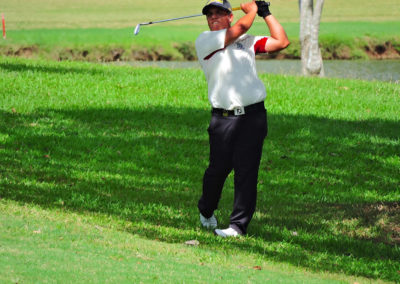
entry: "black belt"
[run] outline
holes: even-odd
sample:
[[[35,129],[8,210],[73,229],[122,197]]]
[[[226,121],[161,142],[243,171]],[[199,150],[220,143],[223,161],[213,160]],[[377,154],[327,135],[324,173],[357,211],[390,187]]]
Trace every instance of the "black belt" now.
[[[227,110],[219,108],[213,108],[211,113],[227,117],[228,116],[237,116],[264,111],[265,111],[264,101],[258,103],[246,106],[246,107],[241,108],[237,108],[233,110]],[[244,114],[243,112],[244,109]]]

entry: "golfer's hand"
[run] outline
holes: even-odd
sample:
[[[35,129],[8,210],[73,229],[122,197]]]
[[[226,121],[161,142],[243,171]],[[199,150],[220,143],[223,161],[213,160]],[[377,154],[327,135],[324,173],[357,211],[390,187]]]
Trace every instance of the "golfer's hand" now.
[[[261,1],[255,1],[255,2],[258,7],[258,13],[257,11],[258,16],[264,18],[268,16],[272,14],[271,13],[269,9],[269,2]]]
[[[245,3],[240,4],[242,11],[246,14],[248,14],[252,12],[257,13],[258,9],[256,2],[256,1],[253,0],[253,1]]]
[[[235,24],[228,28],[226,33],[225,40],[225,47],[232,43],[242,35],[246,33],[251,27],[257,14],[257,6],[254,0],[253,1],[246,3],[240,4],[242,11],[246,14],[240,18]]]

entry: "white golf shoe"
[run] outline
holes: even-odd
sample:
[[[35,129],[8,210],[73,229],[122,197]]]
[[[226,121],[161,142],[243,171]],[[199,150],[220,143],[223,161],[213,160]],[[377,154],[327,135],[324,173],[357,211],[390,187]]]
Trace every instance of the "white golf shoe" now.
[[[205,218],[200,212],[200,221],[203,227],[207,228],[208,229],[215,229],[217,226],[217,220],[214,214],[209,218]]]
[[[224,238],[231,237],[237,237],[241,235],[234,229],[230,227],[226,229],[217,229],[213,232],[217,235]]]

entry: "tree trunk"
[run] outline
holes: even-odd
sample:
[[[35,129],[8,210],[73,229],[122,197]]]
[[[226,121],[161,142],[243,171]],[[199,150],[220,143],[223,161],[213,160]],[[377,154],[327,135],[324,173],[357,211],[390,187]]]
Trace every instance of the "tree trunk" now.
[[[300,18],[300,35],[301,49],[302,71],[303,75],[315,75],[324,76],[324,71],[322,58],[321,53],[319,46],[319,30],[320,22],[324,0],[316,0],[315,10],[314,7],[314,0],[299,0]]]

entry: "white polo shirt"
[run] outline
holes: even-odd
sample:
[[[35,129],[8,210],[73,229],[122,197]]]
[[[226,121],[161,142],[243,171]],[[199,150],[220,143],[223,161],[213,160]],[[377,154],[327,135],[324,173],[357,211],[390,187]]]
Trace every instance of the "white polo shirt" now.
[[[238,38],[235,42],[224,48],[225,38],[227,29],[216,31],[207,31],[200,34],[196,41],[196,50],[198,58],[208,83],[208,97],[212,107],[231,110],[237,107],[243,107],[266,100],[266,91],[264,85],[257,75],[255,61],[255,54],[260,53],[265,53],[265,43],[269,37],[253,36],[245,34]]]

